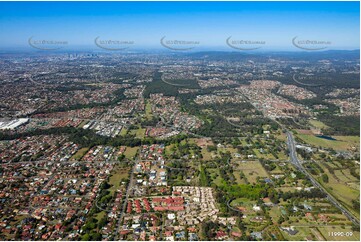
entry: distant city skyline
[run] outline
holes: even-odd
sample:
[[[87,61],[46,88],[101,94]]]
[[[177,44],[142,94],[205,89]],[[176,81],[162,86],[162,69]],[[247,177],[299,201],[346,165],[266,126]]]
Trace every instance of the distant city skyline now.
[[[310,49],[335,50],[348,50],[359,49],[360,21],[359,2],[0,2],[0,28],[3,34],[0,40],[0,49],[5,50],[10,48],[33,49],[29,41],[61,41],[66,43],[62,46],[64,50],[88,49],[101,50],[95,43],[95,39],[128,42],[126,49],[130,50],[145,49],[164,49],[168,46],[161,45],[161,39],[186,41],[194,43],[189,49],[193,51],[211,50],[236,51],[240,47],[247,46],[246,50],[266,51],[270,50],[285,51],[302,51],[303,47],[298,48],[295,40],[302,44],[312,41],[323,42]],[[231,42],[238,44],[240,40],[243,44],[233,48]],[[245,46],[244,42],[257,42]]]

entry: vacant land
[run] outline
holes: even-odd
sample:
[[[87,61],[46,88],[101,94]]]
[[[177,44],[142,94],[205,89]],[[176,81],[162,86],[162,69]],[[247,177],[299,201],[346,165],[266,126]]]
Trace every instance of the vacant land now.
[[[360,195],[360,191],[352,186],[348,185],[349,180],[348,175],[346,178],[343,174],[343,176],[338,176],[337,177],[336,172],[340,174],[343,170],[336,170],[334,175],[330,173],[328,169],[320,162],[319,164],[323,169],[327,175],[329,179],[328,183],[323,182],[320,178],[319,182],[332,194],[345,205],[358,217],[360,216],[358,212],[355,211],[352,207],[352,201],[353,199],[357,199]]]
[[[89,147],[86,147],[79,149],[71,158],[70,160],[80,160],[86,153],[89,149]]]
[[[221,186],[224,181],[222,177],[221,177],[218,169],[214,168],[215,169],[208,168],[207,171],[208,171],[213,182],[214,183],[218,186]]]
[[[317,120],[310,120],[309,123],[316,128],[323,129],[328,128],[328,126],[322,122]]]
[[[152,107],[151,103],[147,102],[146,104],[145,111],[146,119],[151,120],[153,117],[152,111],[151,107]]]
[[[121,130],[120,134],[121,136],[125,136],[126,135],[128,130],[127,129],[123,127]]]
[[[261,158],[269,160],[273,160],[276,158],[270,153],[261,153],[259,149],[253,149],[253,151],[257,157],[257,158],[261,159]]]
[[[136,154],[138,150],[138,147],[127,147],[124,153],[125,157],[129,159],[133,159]]]
[[[130,133],[130,134],[134,135],[138,138],[144,138],[146,129],[142,128],[139,128],[135,130],[131,130]]]
[[[352,149],[355,147],[359,147],[360,141],[360,137],[356,136],[331,136],[337,140],[329,140],[317,137],[313,135],[299,134],[296,135],[305,142],[316,147],[331,148],[335,150],[345,150]]]
[[[268,174],[259,161],[247,161],[245,162],[238,162],[239,166],[238,165],[236,171],[243,171],[247,179],[250,183],[256,183],[257,181],[257,177],[264,178],[268,177]]]
[[[201,152],[203,159],[204,160],[206,160],[207,161],[212,159],[214,155],[214,152],[209,152],[205,146],[204,148],[202,148]]]
[[[123,179],[127,179],[129,175],[129,168],[118,168],[118,167],[113,170],[111,175],[109,179],[109,183],[111,186],[109,189],[109,191],[111,192],[112,196],[116,190],[120,187],[121,180]]]

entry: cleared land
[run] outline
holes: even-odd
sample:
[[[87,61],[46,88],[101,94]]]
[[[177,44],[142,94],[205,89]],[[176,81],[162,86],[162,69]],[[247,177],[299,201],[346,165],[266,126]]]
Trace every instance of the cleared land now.
[[[145,110],[145,114],[147,119],[150,120],[153,118],[152,110],[151,107],[152,107],[151,103],[147,102],[146,105]]]
[[[80,149],[69,159],[72,160],[80,160],[86,153],[89,149],[89,147],[85,147]]]
[[[359,218],[360,214],[353,209],[352,206],[352,201],[353,199],[357,199],[360,195],[360,191],[358,189],[354,189],[352,186],[348,185],[349,179],[344,176],[337,176],[335,170],[335,175],[331,174],[327,168],[320,162],[319,164],[323,169],[329,178],[329,182],[327,183],[323,182],[320,178],[319,182],[332,194],[339,200],[348,207],[350,211]],[[341,172],[340,170],[337,172]]]
[[[128,178],[129,174],[129,168],[115,168],[112,173],[109,179],[109,183],[111,186],[109,189],[109,191],[111,192],[112,196],[116,190],[120,187],[120,183],[122,179],[124,179]]]
[[[317,120],[309,120],[309,123],[316,128],[323,129],[330,127],[328,126],[322,122]]]
[[[317,137],[313,135],[299,134],[296,135],[305,142],[311,145],[318,147],[331,148],[335,150],[346,150],[351,149],[354,147],[359,147],[360,141],[360,137],[356,136],[331,136],[337,140],[329,140]]]
[[[136,154],[138,150],[138,147],[127,147],[124,153],[125,157],[128,159],[133,159]]]
[[[127,129],[123,127],[121,130],[120,134],[121,136],[125,136],[126,135],[128,130]]]
[[[146,129],[142,128],[139,128],[135,130],[131,130],[130,133],[130,134],[134,135],[138,138],[144,138]]]
[[[256,183],[257,181],[257,177],[264,178],[268,177],[268,174],[259,161],[247,161],[245,162],[238,162],[239,166],[238,165],[236,171],[243,171],[247,179],[250,183]]]

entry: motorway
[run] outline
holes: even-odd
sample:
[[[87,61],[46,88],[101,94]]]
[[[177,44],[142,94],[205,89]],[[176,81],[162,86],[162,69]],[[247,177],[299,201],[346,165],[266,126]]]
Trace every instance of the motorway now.
[[[287,143],[289,151],[290,159],[293,165],[306,175],[310,180],[313,185],[322,191],[327,195],[327,199],[341,211],[353,224],[358,225],[360,224],[359,220],[338,202],[323,186],[319,184],[317,180],[311,176],[308,172],[303,166],[300,160],[298,159],[295,146],[295,142],[292,133],[289,131],[286,132],[287,136]]]

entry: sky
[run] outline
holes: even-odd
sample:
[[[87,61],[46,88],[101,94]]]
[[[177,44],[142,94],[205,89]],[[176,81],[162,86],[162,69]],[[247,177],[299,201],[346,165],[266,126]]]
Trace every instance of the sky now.
[[[32,48],[29,44],[29,40],[44,40],[65,41],[68,49],[85,47],[98,48],[94,43],[95,39],[130,41],[134,43],[129,48],[163,48],[159,41],[163,37],[167,40],[174,40],[197,41],[196,49],[233,50],[226,43],[226,39],[230,37],[234,40],[261,41],[263,50],[297,50],[291,40],[297,36],[297,40],[327,41],[327,49],[359,49],[360,23],[360,2],[0,2],[0,49],[23,47]]]

